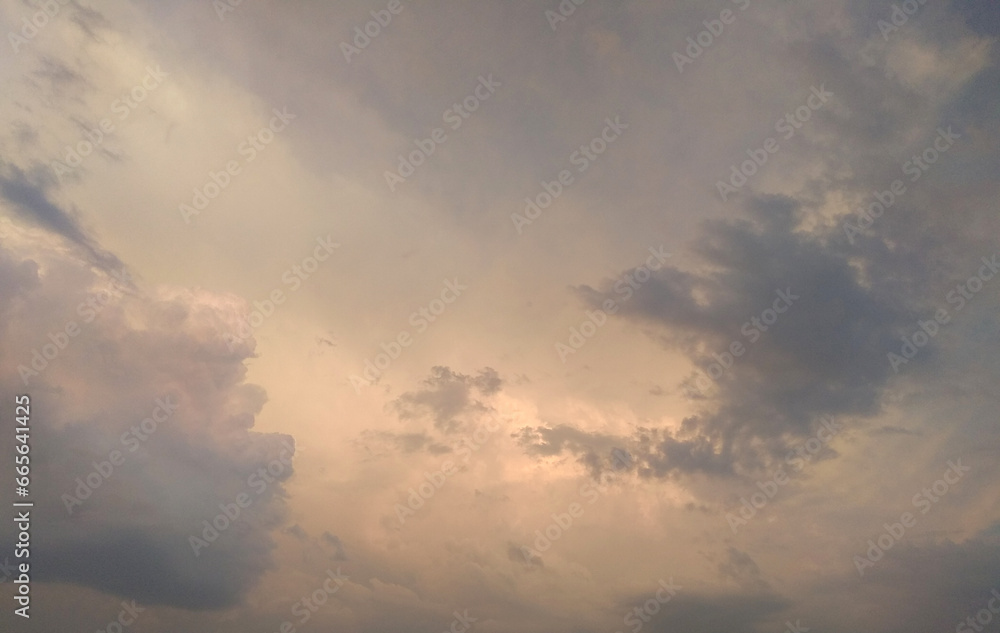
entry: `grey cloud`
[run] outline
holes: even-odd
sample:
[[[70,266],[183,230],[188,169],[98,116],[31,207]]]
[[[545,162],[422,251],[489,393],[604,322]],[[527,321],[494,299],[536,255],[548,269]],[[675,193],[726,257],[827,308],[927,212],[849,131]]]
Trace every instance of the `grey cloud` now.
[[[31,72],[32,75],[46,80],[62,89],[67,89],[75,85],[77,87],[87,84],[86,79],[78,72],[73,70],[61,61],[52,57],[44,56],[39,59],[40,68]]]
[[[647,429],[636,434],[634,451],[638,460],[637,474],[642,477],[662,478],[681,473],[701,473],[719,476],[733,475],[733,465],[729,457],[729,446],[725,443],[720,451],[708,437],[700,435],[679,439],[660,429]]]
[[[93,264],[101,266],[106,271],[123,269],[124,265],[115,255],[104,250],[86,232],[80,224],[79,219],[70,212],[63,209],[51,201],[47,191],[52,185],[51,177],[43,172],[31,174],[26,173],[17,166],[7,163],[0,165],[0,196],[14,207],[22,218],[60,235],[78,246],[86,253]]]
[[[718,564],[720,574],[734,581],[747,591],[765,591],[770,590],[770,586],[762,577],[760,568],[749,554],[730,545],[726,553],[726,559]]]
[[[492,412],[493,408],[488,403],[489,397],[499,392],[504,382],[493,368],[484,368],[475,375],[460,374],[443,365],[432,368],[430,377],[424,380],[420,389],[402,394],[388,405],[412,429],[404,432],[381,430],[364,430],[354,442],[374,460],[395,453],[442,455],[454,451],[447,438],[472,427],[476,417]],[[428,428],[421,430],[420,426],[425,420],[431,423]]]
[[[303,528],[300,525],[296,524],[284,529],[285,533],[291,534],[299,539],[303,539],[307,538],[307,534]]]
[[[99,29],[111,29],[113,24],[99,11],[93,8],[84,6],[74,3],[74,12],[71,19],[75,23],[84,31],[91,40],[95,41],[100,41]]]
[[[952,4],[954,10],[964,17],[969,28],[980,34],[995,37],[1000,36],[1000,8],[996,3],[989,0],[955,0]]]
[[[321,537],[324,543],[326,544],[334,550],[332,557],[334,560],[341,561],[349,560],[347,556],[342,542],[339,537],[328,532],[324,532]]]
[[[568,424],[561,424],[549,427],[523,427],[515,437],[518,444],[524,448],[527,454],[539,456],[554,456],[567,452],[576,456],[578,461],[594,479],[599,479],[603,473],[628,469],[634,465],[633,457],[621,447],[629,443],[629,439],[605,434],[582,431]]]
[[[860,578],[853,567],[842,575],[810,586],[810,619],[819,627],[833,630],[843,628],[842,604],[854,604],[860,617],[855,623],[856,630],[901,633],[917,630],[936,631],[952,631],[969,616],[974,616],[988,602],[1000,576],[1000,532],[995,527],[960,543],[908,534]],[[873,615],[879,613],[892,613],[888,621]],[[859,543],[859,554],[863,555],[867,545]]]
[[[194,609],[212,609],[236,605],[273,563],[270,531],[282,523],[284,514],[283,483],[293,472],[285,465],[262,490],[247,478],[280,457],[290,462],[295,446],[288,436],[253,432],[254,417],[267,399],[262,389],[244,383],[249,346],[230,352],[221,336],[235,328],[240,305],[236,298],[158,289],[122,295],[91,321],[80,318],[76,308],[93,287],[105,286],[111,279],[68,250],[50,250],[43,241],[26,243],[24,234],[15,242],[46,262],[46,276],[39,278],[33,258],[12,247],[0,246],[0,380],[0,400],[11,403],[15,394],[23,392],[22,370],[32,364],[32,351],[49,342],[48,333],[61,331],[73,320],[81,331],[35,375],[27,375],[35,419],[32,438],[41,449],[32,455],[35,493],[51,502],[35,509],[34,537],[46,546],[32,550],[36,582],[73,583],[150,604],[161,604]],[[249,494],[254,503],[196,558],[188,540],[221,512],[219,504],[232,504],[238,494]],[[173,402],[176,409],[133,449],[120,438],[153,414],[158,400]],[[117,449],[125,458],[88,496],[80,485]],[[78,495],[87,497],[67,511],[65,495]],[[12,462],[13,444],[4,442],[1,454]],[[11,550],[9,535],[0,544]]]
[[[545,456],[556,455],[567,449],[576,453],[584,452],[588,453],[603,448],[610,448],[617,439],[612,436],[582,431],[569,425],[563,424],[550,427],[525,428],[521,430],[518,440],[528,453]]]
[[[905,292],[881,278],[872,283],[863,280],[849,261],[849,255],[825,237],[801,230],[802,210],[800,204],[786,197],[758,197],[747,203],[748,219],[707,222],[703,235],[692,244],[692,253],[705,264],[701,269],[681,270],[670,266],[655,274],[619,312],[618,317],[632,322],[659,326],[659,342],[684,354],[705,374],[735,340],[747,349],[718,379],[719,394],[708,400],[705,411],[684,421],[683,437],[663,437],[650,459],[651,472],[660,477],[674,470],[725,473],[738,463],[750,467],[764,457],[748,447],[759,439],[770,441],[787,434],[801,437],[809,433],[821,415],[872,416],[880,410],[880,395],[893,374],[884,352],[894,346],[898,332],[918,318]],[[751,323],[783,295],[796,297],[771,326]],[[611,287],[578,289],[585,301],[594,308],[616,295]],[[700,385],[713,386],[706,374]],[[785,449],[779,442],[774,451]]]
[[[431,377],[424,381],[425,387],[417,391],[405,393],[393,402],[393,406],[402,420],[410,420],[429,415],[434,422],[434,426],[440,431],[448,433],[457,432],[461,427],[461,422],[455,419],[462,415],[487,413],[491,408],[475,397],[476,391],[483,397],[493,396],[501,389],[503,382],[495,370],[487,367],[474,376],[457,373],[446,367],[439,366],[433,368]]]

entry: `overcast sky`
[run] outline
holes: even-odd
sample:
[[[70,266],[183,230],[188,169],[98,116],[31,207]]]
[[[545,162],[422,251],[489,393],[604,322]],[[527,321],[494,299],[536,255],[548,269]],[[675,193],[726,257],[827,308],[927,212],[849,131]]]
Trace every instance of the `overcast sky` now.
[[[13,577],[5,571],[3,619],[15,631],[462,633],[896,633],[995,630],[1000,616],[999,217],[1000,181],[1000,8],[993,0],[708,0],[386,1],[0,0],[0,409],[3,473],[13,474],[15,395],[32,399],[32,607],[30,621],[13,616]],[[0,561],[14,561],[15,533],[3,528]]]

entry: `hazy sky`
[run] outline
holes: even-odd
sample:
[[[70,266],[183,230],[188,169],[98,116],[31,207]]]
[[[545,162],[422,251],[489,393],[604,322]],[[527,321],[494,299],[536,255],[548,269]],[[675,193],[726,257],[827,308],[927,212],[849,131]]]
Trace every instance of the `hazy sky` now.
[[[0,535],[5,630],[48,631],[450,633],[862,633],[995,631],[1000,617],[999,355],[1000,9],[995,1],[730,0],[483,2],[0,0],[0,308],[0,459],[12,479],[14,396],[32,398],[32,618],[13,616],[14,532],[6,510]]]

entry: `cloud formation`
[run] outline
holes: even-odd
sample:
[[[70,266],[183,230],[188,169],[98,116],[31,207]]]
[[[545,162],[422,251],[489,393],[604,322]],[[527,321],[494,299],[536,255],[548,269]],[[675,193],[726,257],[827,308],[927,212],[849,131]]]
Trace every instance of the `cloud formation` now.
[[[7,403],[26,388],[34,398],[33,470],[39,495],[58,502],[38,506],[34,537],[46,544],[32,555],[38,581],[74,583],[145,603],[196,609],[217,608],[237,604],[273,564],[270,530],[281,523],[284,512],[283,483],[293,473],[290,467],[267,483],[247,482],[259,468],[295,451],[290,436],[254,432],[254,419],[267,399],[262,388],[246,383],[245,361],[253,355],[253,340],[231,353],[220,335],[232,330],[244,306],[236,297],[160,287],[112,294],[116,279],[89,260],[87,253],[60,247],[63,235],[13,226],[13,235],[0,246],[0,319],[2,398]],[[188,535],[203,535],[205,520],[210,521],[241,492],[254,498],[252,506],[205,551],[194,556]],[[4,443],[4,454],[13,462],[13,445]]]

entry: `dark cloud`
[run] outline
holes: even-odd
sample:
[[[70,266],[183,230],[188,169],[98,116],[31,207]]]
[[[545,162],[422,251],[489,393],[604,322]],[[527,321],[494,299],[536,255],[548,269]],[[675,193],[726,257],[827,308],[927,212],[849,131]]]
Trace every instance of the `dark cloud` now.
[[[733,468],[724,445],[723,450],[718,450],[708,437],[697,435],[679,438],[662,429],[640,429],[632,439],[631,449],[637,460],[637,472],[641,477],[663,478],[679,473],[702,473],[714,475],[732,475]],[[689,417],[686,423],[694,419]]]
[[[885,355],[920,316],[921,295],[914,291],[927,274],[911,270],[909,280],[896,273],[909,262],[906,254],[897,262],[876,250],[880,266],[863,273],[854,262],[867,256],[849,251],[841,234],[803,230],[804,213],[800,203],[785,197],[756,197],[747,202],[747,218],[709,222],[690,250],[703,266],[686,270],[669,266],[658,272],[623,306],[617,317],[654,330],[658,343],[687,356],[700,371],[686,382],[693,401],[703,403],[703,411],[684,419],[679,430],[640,429],[628,437],[615,438],[587,433],[566,425],[522,432],[521,442],[536,455],[577,454],[584,463],[594,463],[594,455],[615,445],[635,453],[639,475],[659,478],[693,472],[726,475],[758,469],[787,450],[790,441],[813,433],[823,415],[870,417],[880,412],[882,395],[894,373]],[[580,286],[579,293],[592,309],[617,296],[612,286]],[[932,343],[922,352],[933,359],[936,344]],[[740,357],[731,354],[735,342],[744,350]],[[785,311],[773,313],[775,303]]]
[[[793,519],[775,512],[733,547],[717,504],[725,495],[716,479],[753,470],[813,432],[820,416],[872,419],[884,406],[910,407],[884,357],[942,295],[941,291],[996,242],[996,66],[961,86],[953,43],[970,32],[996,35],[995,1],[963,0],[922,6],[919,15],[885,45],[875,23],[890,14],[890,3],[751,3],[687,72],[677,74],[670,55],[719,13],[702,2],[582,4],[558,29],[549,28],[542,6],[528,1],[472,4],[462,13],[436,1],[406,7],[351,64],[336,50],[381,7],[350,0],[341,3],[244,3],[222,23],[208,2],[138,2],[120,16],[128,32],[109,39],[133,61],[148,53],[190,73],[170,102],[189,114],[174,139],[232,131],[212,118],[214,95],[237,113],[288,102],[307,127],[285,139],[311,172],[369,184],[471,88],[478,74],[496,72],[503,88],[389,203],[441,211],[416,223],[418,242],[437,234],[483,247],[473,261],[455,260],[460,270],[483,274],[482,263],[522,261],[532,279],[523,292],[560,292],[577,255],[601,249],[588,271],[646,239],[688,235],[689,219],[723,212],[729,220],[709,222],[684,259],[650,279],[617,318],[616,336],[631,325],[703,371],[741,335],[742,322],[768,308],[777,287],[802,296],[709,390],[689,392],[693,406],[676,428],[637,427],[619,436],[577,429],[573,421],[535,423],[517,436],[523,451],[537,459],[574,461],[595,477],[624,467],[647,479],[687,477],[677,486],[644,481],[594,509],[544,566],[501,536],[534,509],[517,506],[551,475],[539,467],[536,478],[484,463],[485,477],[433,500],[447,520],[421,533],[419,524],[352,546],[365,596],[346,607],[330,606],[312,627],[366,631],[445,631],[453,609],[471,605],[483,630],[609,632],[575,609],[585,601],[600,604],[655,564],[668,567],[687,550],[716,550],[694,577],[736,583],[740,594],[688,586],[640,632],[780,632],[793,605],[813,631],[941,631],[978,609],[998,576],[1000,555],[988,534],[966,543],[934,542],[938,534],[911,535],[862,580],[827,564],[830,551],[854,534],[849,519],[809,526],[822,498]],[[70,518],[40,509],[38,590],[75,609],[100,591],[180,607],[153,611],[149,630],[243,631],[288,617],[282,598],[308,590],[302,570],[347,558],[340,538],[329,532],[313,538],[298,524],[282,532],[285,471],[238,522],[196,560],[190,556],[185,537],[246,487],[247,473],[281,454],[286,438],[252,431],[266,394],[244,383],[252,343],[231,351],[217,341],[239,311],[233,298],[200,292],[154,291],[117,300],[31,385],[38,402],[39,493],[56,500],[164,393],[176,394],[183,408]],[[28,253],[0,249],[0,385],[20,385],[15,367],[75,315],[76,304],[109,280],[90,268],[111,268],[84,221],[45,173],[4,169],[0,194],[23,218],[76,244],[83,256],[66,258],[43,245]],[[468,377],[445,367],[392,404],[407,432],[363,434],[365,447],[407,458],[450,451],[444,442],[484,413],[504,383],[492,369]],[[743,206],[697,205],[713,179],[813,83],[826,82],[838,95],[742,192]],[[877,443],[910,445],[894,435],[933,431],[990,452],[994,406],[985,407],[975,434],[957,422],[965,397],[927,401],[935,421],[905,420],[915,431],[884,424],[860,438],[850,469],[873,454],[872,489],[833,498],[831,511],[848,513],[920,463],[895,464]],[[599,131],[589,127],[619,110],[633,127],[511,252],[497,249],[508,209],[556,175],[568,152]],[[967,136],[969,155],[951,154],[852,245],[835,225],[861,197],[899,176],[899,164],[950,121]],[[87,122],[86,113],[66,114],[89,99],[71,73],[106,63],[108,51],[59,40],[65,29],[51,25],[31,48],[61,50],[81,65],[42,63],[32,78],[64,122]],[[972,391],[995,384],[995,302],[982,304],[973,334],[961,343],[989,359]],[[272,562],[272,534],[296,552],[252,604],[215,615],[184,611],[237,604]],[[918,392],[949,357],[953,326],[910,364],[904,386]],[[541,411],[579,387],[530,366]],[[58,157],[46,147],[59,126],[41,125],[14,131],[27,156]],[[629,403],[625,391],[621,406],[646,416],[678,411],[671,397]],[[97,43],[107,22],[91,10],[76,6],[71,19]],[[152,186],[186,192],[185,168],[159,170]],[[615,295],[590,276],[576,279],[585,302]],[[362,510],[340,532],[367,541],[372,533]],[[235,265],[245,214],[218,256]],[[309,484],[336,508],[336,486],[326,477]],[[207,139],[184,157],[211,156],[219,140]],[[797,540],[807,540],[816,551],[794,561]],[[787,199],[757,195],[753,187],[796,193]],[[667,534],[662,551],[652,551],[647,535]],[[623,599],[616,618],[650,594]],[[679,393],[659,377],[653,395]],[[307,502],[310,523],[330,511]],[[794,598],[769,592],[768,581],[796,593]],[[193,256],[203,235],[173,255]],[[350,320],[369,324],[360,302]],[[513,319],[508,334],[531,340]],[[970,512],[990,507],[984,494]],[[495,512],[504,491],[512,502]],[[954,538],[959,526],[939,525]],[[137,143],[151,138],[135,127]]]
[[[342,542],[339,537],[328,532],[324,532],[321,537],[324,543],[333,550],[332,559],[338,561],[345,561],[349,560],[347,556]]]
[[[684,353],[700,370],[701,378],[691,380],[707,398],[705,411],[684,421],[682,429],[672,437],[653,433],[645,443],[654,447],[646,456],[652,475],[663,476],[673,471],[730,472],[735,465],[751,467],[767,456],[751,446],[789,436],[801,437],[811,432],[821,416],[872,416],[880,410],[880,395],[893,374],[885,353],[894,347],[899,331],[915,322],[917,315],[905,293],[883,273],[874,279],[863,277],[836,239],[803,230],[801,204],[784,197],[760,197],[749,200],[746,219],[708,222],[691,249],[704,266],[686,271],[670,266],[656,273],[624,307],[617,317],[641,324],[659,326],[657,337],[661,345]],[[613,288],[582,286],[579,294],[594,308],[615,295]],[[763,313],[776,305],[785,310],[769,326]],[[738,358],[729,353],[734,341],[747,350]],[[775,453],[785,447],[779,440],[773,447]]]
[[[1000,7],[997,3],[990,0],[953,0],[952,6],[965,20],[969,28],[979,34],[992,37],[1000,36]]]
[[[491,368],[485,368],[474,376],[457,373],[447,367],[438,366],[433,368],[430,378],[424,381],[425,388],[412,392],[405,393],[392,403],[401,419],[408,420],[429,416],[438,430],[447,433],[453,433],[462,429],[462,423],[458,420],[459,416],[470,414],[477,415],[489,412],[491,408],[475,397],[476,392],[483,397],[488,397],[498,393],[504,383],[496,371]]]
[[[725,577],[734,581],[744,589],[751,591],[770,591],[770,586],[762,577],[760,568],[750,555],[734,547],[730,546],[727,551],[725,560],[719,563],[718,570]]]
[[[725,475],[733,474],[732,465],[707,438],[698,436],[680,439],[664,429],[639,427],[630,435],[617,436],[588,432],[565,424],[552,427],[524,427],[515,437],[527,454],[541,457],[561,455],[567,453],[575,456],[591,477],[598,480],[606,473],[634,471],[643,477],[663,478],[679,472]],[[697,418],[688,418],[687,423],[696,422]]]
[[[37,170],[31,174],[26,173],[13,164],[0,164],[0,196],[14,207],[20,217],[25,220],[49,230],[65,238],[79,247],[88,257],[93,264],[98,265],[106,271],[121,270],[125,267],[115,255],[104,250],[88,235],[74,214],[61,208],[50,200],[48,190],[52,184],[51,176],[43,171]]]
[[[96,42],[102,40],[98,32],[102,29],[112,29],[113,25],[101,12],[93,8],[84,6],[74,3],[74,12],[71,19],[75,23],[84,31],[90,39]]]
[[[412,430],[401,432],[381,430],[364,430],[353,443],[366,452],[370,459],[377,459],[396,454],[416,454],[443,455],[455,451],[448,438],[473,428],[478,417],[493,413],[494,409],[489,403],[489,398],[499,392],[504,382],[493,368],[483,368],[475,376],[458,373],[447,367],[437,366],[432,369],[430,377],[424,380],[422,389],[406,393],[389,403],[400,419],[406,421]],[[426,429],[418,428],[429,421]]]
[[[527,453],[542,456],[558,455],[567,450],[574,453],[590,454],[605,447],[609,449],[615,442],[617,438],[607,435],[582,431],[569,425],[564,424],[551,427],[524,428],[519,432],[518,441],[525,448]]]
[[[58,85],[62,89],[67,89],[75,85],[80,86],[86,84],[86,81],[82,75],[70,68],[60,60],[48,56],[44,56],[39,59],[39,68],[31,73],[34,77],[44,79],[54,85]]]
[[[842,576],[809,587],[815,601],[812,621],[826,629],[841,629],[844,624],[842,604],[853,604],[858,614],[868,614],[868,618],[857,626],[862,629],[898,633],[910,631],[955,631],[959,624],[985,607],[1000,578],[1000,532],[995,531],[995,527],[963,542],[935,539],[926,535],[908,534],[860,577],[853,568]],[[858,553],[863,557],[868,546],[859,542]]]
[[[283,531],[286,533],[291,534],[297,538],[303,540],[307,538],[307,534],[303,528],[300,525],[296,524],[291,526],[290,526]]]
[[[245,360],[253,354],[253,340],[231,351],[222,336],[234,330],[244,306],[233,297],[166,289],[120,294],[90,320],[77,307],[114,280],[68,250],[49,247],[49,235],[37,240],[21,232],[11,246],[0,247],[0,402],[13,402],[15,393],[30,392],[34,417],[32,467],[36,495],[53,501],[35,508],[33,537],[43,544],[31,552],[35,581],[78,584],[148,604],[161,604],[193,609],[210,609],[236,605],[273,563],[271,531],[284,521],[283,482],[291,476],[294,444],[289,436],[253,432],[254,418],[267,399],[262,389],[245,383]],[[243,493],[253,502],[196,557],[188,537],[204,537],[205,521],[212,521]],[[34,353],[52,342],[51,333],[64,333],[69,322],[78,328],[47,361]],[[249,479],[262,468],[272,468],[270,481]],[[3,443],[4,458],[12,461],[12,443]],[[80,499],[67,512],[67,495]],[[121,454],[118,465],[111,464],[113,450]],[[9,535],[0,544],[10,552]]]
[[[562,424],[551,427],[523,427],[515,436],[516,441],[524,448],[527,454],[538,456],[553,456],[568,453],[576,456],[578,461],[594,479],[600,479],[602,474],[614,471],[620,472],[632,468],[635,464],[634,458],[623,446],[630,443],[630,439],[611,435],[583,431],[567,424]]]
[[[71,535],[61,530],[46,530],[36,533],[46,541],[46,547],[38,547],[32,553],[36,580],[44,582],[63,582],[88,586],[148,605],[165,605],[195,609],[212,609],[235,605],[265,571],[273,567],[268,555],[273,544],[257,528],[252,535],[245,531],[231,535],[231,541],[214,544],[196,564],[184,534],[176,527],[160,530],[140,526],[116,527],[105,524],[99,531],[91,529],[84,535],[77,530]],[[122,517],[122,523],[135,523],[134,519]]]

